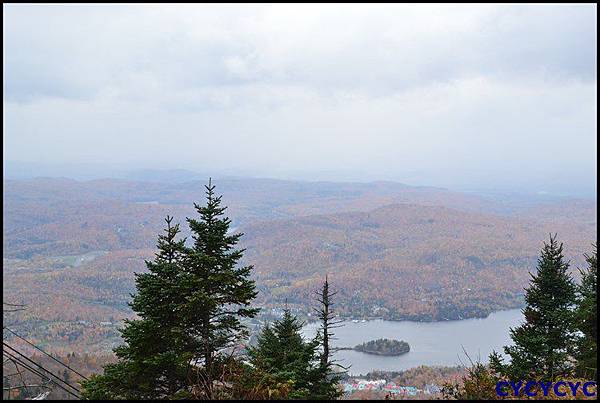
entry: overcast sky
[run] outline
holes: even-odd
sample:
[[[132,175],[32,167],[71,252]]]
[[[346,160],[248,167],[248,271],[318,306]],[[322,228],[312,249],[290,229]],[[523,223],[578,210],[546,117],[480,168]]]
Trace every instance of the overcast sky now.
[[[148,5],[48,6],[3,5],[4,159],[14,161],[91,163],[134,167],[183,168],[275,177],[366,180],[389,179],[424,185],[519,188],[551,192],[556,189],[595,191],[597,147],[597,28],[596,5],[532,5],[528,6],[352,5],[188,5],[170,6]]]

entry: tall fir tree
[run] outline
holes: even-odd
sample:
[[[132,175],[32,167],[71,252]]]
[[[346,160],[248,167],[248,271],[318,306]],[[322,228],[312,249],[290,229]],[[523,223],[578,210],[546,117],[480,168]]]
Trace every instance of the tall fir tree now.
[[[331,341],[335,339],[333,329],[341,327],[342,320],[336,318],[333,308],[333,298],[338,292],[331,292],[327,275],[320,291],[317,291],[317,300],[319,307],[315,309],[318,319],[321,323],[320,330],[321,350],[319,367],[320,375],[320,379],[318,383],[318,393],[320,398],[331,400],[341,396],[342,392],[338,385],[341,378],[341,371],[348,370],[335,362],[332,357],[335,350],[331,345]]]
[[[578,338],[576,356],[577,361],[576,368],[578,376],[589,379],[597,380],[597,248],[594,243],[592,255],[585,255],[588,266],[585,270],[580,270],[582,277],[581,283],[578,287],[578,304],[576,312],[576,321],[578,330],[581,334]]]
[[[512,361],[506,365],[498,353],[494,352],[490,357],[490,365],[498,373],[512,379],[540,379],[549,381],[572,374],[573,367],[570,358],[575,340],[575,331],[573,310],[576,300],[575,285],[569,273],[569,263],[564,260],[562,243],[558,243],[555,235],[550,237],[550,243],[545,243],[539,259],[536,274],[531,274],[530,286],[526,290],[525,298],[526,306],[523,311],[525,323],[509,330],[514,345],[504,347],[504,351]]]
[[[158,250],[153,261],[146,261],[148,272],[135,274],[137,291],[130,306],[140,319],[126,320],[124,328],[120,330],[125,344],[114,349],[119,362],[105,366],[103,375],[93,377],[88,381],[82,382],[84,399],[168,399],[186,391],[186,371],[191,355],[185,353],[192,341],[184,332],[178,310],[183,301],[183,296],[178,291],[179,276],[182,272],[182,263],[186,252],[185,239],[177,240],[179,225],[172,225],[172,217],[166,217],[166,234],[158,236]]]
[[[290,389],[288,397],[294,399],[314,399],[319,397],[320,359],[318,348],[320,341],[318,337],[312,340],[305,341],[302,336],[301,331],[303,324],[286,308],[282,319],[264,327],[258,337],[256,346],[248,348],[248,356],[253,367],[257,370],[269,374],[280,384],[290,383]]]
[[[195,368],[203,368],[196,373],[202,398],[213,398],[213,383],[219,376],[219,355],[226,350],[235,346],[248,336],[248,332],[241,319],[254,317],[259,310],[250,306],[251,301],[256,297],[255,282],[250,279],[252,266],[238,267],[238,262],[242,258],[244,250],[234,248],[243,234],[229,234],[231,220],[223,215],[226,207],[221,206],[222,196],[215,196],[215,187],[210,180],[206,190],[206,206],[194,205],[199,215],[199,219],[187,218],[194,243],[187,252],[185,260],[185,271],[181,277],[180,286],[186,300],[181,313],[188,325],[189,335],[197,341],[195,352]]]
[[[136,274],[137,293],[130,305],[140,319],[127,320],[121,332],[125,344],[114,349],[119,362],[105,366],[103,375],[94,377],[83,383],[83,397],[91,399],[141,399],[212,398],[215,381],[222,381],[222,374],[227,370],[222,365],[232,362],[231,357],[221,354],[247,336],[247,330],[240,320],[255,316],[258,310],[249,305],[256,295],[254,282],[250,278],[252,266],[236,267],[244,252],[234,248],[242,234],[229,234],[230,220],[223,216],[225,207],[221,207],[221,197],[215,197],[213,184],[208,180],[206,206],[194,205],[200,216],[199,220],[187,218],[195,243],[190,247],[185,247],[185,239],[177,240],[179,225],[171,225],[173,218],[167,217],[167,234],[159,236],[157,253],[153,262],[146,262],[148,273]]]

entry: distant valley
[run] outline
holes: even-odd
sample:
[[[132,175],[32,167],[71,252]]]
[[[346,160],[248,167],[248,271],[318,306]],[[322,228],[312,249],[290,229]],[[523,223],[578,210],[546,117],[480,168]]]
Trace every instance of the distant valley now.
[[[487,197],[428,187],[413,187],[391,182],[357,183],[302,182],[243,178],[225,178],[214,180],[237,230],[245,233],[241,245],[247,249],[243,262],[254,265],[259,291],[257,302],[268,309],[287,302],[299,312],[309,313],[314,291],[327,273],[338,292],[338,312],[349,317],[377,317],[429,321],[485,316],[493,311],[520,306],[529,271],[533,270],[543,240],[557,231],[575,272],[596,238],[596,200]],[[86,348],[90,351],[109,351],[117,338],[117,323],[131,314],[127,304],[134,289],[133,272],[144,271],[144,259],[152,258],[157,237],[168,213],[186,229],[185,216],[194,216],[193,201],[203,202],[204,181],[169,183],[107,179],[84,181],[54,178],[4,181],[3,289],[6,300],[29,305],[27,310],[6,318],[40,343],[52,342],[52,347]]]

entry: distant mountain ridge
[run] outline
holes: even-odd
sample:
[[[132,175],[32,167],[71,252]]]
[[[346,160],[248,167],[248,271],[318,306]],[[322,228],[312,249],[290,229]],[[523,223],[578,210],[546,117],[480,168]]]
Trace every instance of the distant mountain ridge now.
[[[597,236],[595,200],[555,198],[520,198],[484,197],[431,187],[415,187],[392,182],[356,183],[309,182],[249,178],[221,178],[214,181],[237,231],[245,232],[241,245],[247,248],[244,262],[253,264],[259,292],[258,302],[267,308],[288,304],[309,313],[314,291],[328,272],[338,295],[337,312],[354,317],[384,317],[388,319],[439,320],[486,316],[490,311],[520,306],[528,270],[533,270],[543,240],[556,231],[573,266],[581,265],[582,254],[589,251]],[[25,319],[18,322],[46,342],[61,340],[69,334],[69,348],[79,345],[108,352],[118,338],[116,328],[99,323],[115,323],[131,314],[126,302],[134,288],[133,273],[145,270],[144,259],[151,259],[155,251],[156,237],[163,229],[165,215],[173,215],[187,236],[185,218],[195,215],[193,202],[203,202],[205,180],[166,183],[115,179],[74,180],[63,178],[3,180],[3,292],[10,301],[29,304]]]
[[[176,183],[143,182],[120,179],[100,179],[81,181],[63,178],[39,178],[26,180],[3,180],[4,255],[10,257],[18,253],[45,253],[44,244],[72,240],[71,244],[83,238],[90,238],[96,246],[89,245],[89,250],[60,246],[61,253],[84,253],[95,248],[113,250],[153,246],[155,234],[160,231],[163,217],[170,213],[183,223],[185,217],[194,214],[193,203],[204,198],[204,180]],[[596,202],[587,200],[570,200],[523,206],[515,203],[505,203],[476,196],[432,187],[416,187],[390,182],[358,183],[304,182],[246,178],[229,178],[216,181],[218,193],[223,194],[224,203],[229,206],[227,212],[236,226],[278,219],[292,219],[297,217],[373,210],[387,205],[406,204],[447,207],[462,211],[528,218],[545,221],[568,217],[570,221],[594,223],[596,219]],[[94,230],[108,231],[106,237],[98,237]],[[55,230],[62,225],[67,225],[61,234]],[[36,246],[28,252],[28,244]],[[77,225],[67,231],[68,225]],[[125,229],[118,232],[118,227]]]

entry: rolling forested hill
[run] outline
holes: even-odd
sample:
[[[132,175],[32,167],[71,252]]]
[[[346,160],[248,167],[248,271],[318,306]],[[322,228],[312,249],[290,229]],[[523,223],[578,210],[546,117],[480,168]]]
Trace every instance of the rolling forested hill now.
[[[582,265],[582,255],[596,239],[596,200],[530,200],[526,203],[426,187],[412,187],[396,183],[315,183],[257,179],[228,178],[215,181],[236,231],[244,231],[245,262],[253,264],[260,292],[258,302],[264,306],[280,306],[286,299],[294,307],[308,313],[313,291],[328,272],[338,293],[340,313],[353,316],[382,316],[389,319],[441,320],[485,315],[491,311],[520,305],[523,288],[533,267],[543,240],[556,231],[574,265]],[[134,289],[133,273],[144,270],[144,259],[152,258],[157,236],[168,213],[185,227],[185,217],[194,215],[193,202],[204,202],[203,181],[164,183],[107,179],[86,181],[40,178],[29,180],[4,180],[3,287],[5,301],[28,304],[27,310],[6,316],[8,323],[19,324],[20,330],[41,344],[58,349],[68,345],[68,350],[107,351],[116,343],[118,321],[131,314],[127,304]]]
[[[534,269],[541,245],[551,232],[558,232],[566,245],[565,253],[577,264],[583,265],[582,255],[596,238],[595,225],[559,220],[552,222],[467,212],[441,207],[406,204],[395,204],[370,211],[305,217],[295,219],[259,223],[242,228],[248,250],[246,260],[254,264],[267,299],[285,298],[302,304],[318,285],[325,272],[329,274],[339,289],[340,308],[347,314],[362,315],[381,315],[388,319],[436,320],[483,316],[494,310],[519,306],[523,289],[529,278],[528,271]]]

